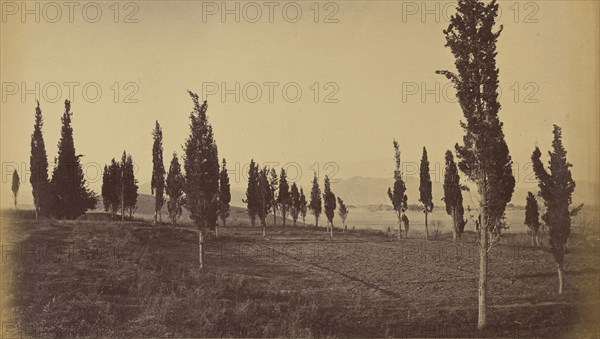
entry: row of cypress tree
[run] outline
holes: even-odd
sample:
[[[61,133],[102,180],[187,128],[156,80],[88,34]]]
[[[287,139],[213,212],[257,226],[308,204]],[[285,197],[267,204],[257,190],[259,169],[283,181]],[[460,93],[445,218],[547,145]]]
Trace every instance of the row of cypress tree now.
[[[73,134],[71,104],[70,100],[65,100],[65,110],[61,118],[61,135],[58,145],[58,152],[51,178],[48,177],[48,163],[46,149],[42,131],[43,123],[42,111],[38,101],[36,107],[34,129],[31,139],[30,169],[31,173],[30,180],[32,187],[36,216],[51,217],[69,219],[75,219],[84,214],[86,210],[95,208],[98,198],[95,193],[88,188],[80,161],[83,155],[76,154]]]

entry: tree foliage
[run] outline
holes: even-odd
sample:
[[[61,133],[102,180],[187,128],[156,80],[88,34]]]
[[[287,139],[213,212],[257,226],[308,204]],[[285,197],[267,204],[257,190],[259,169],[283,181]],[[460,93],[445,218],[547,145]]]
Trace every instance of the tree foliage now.
[[[405,183],[402,178],[401,165],[401,154],[398,142],[394,138],[393,142],[394,152],[395,167],[394,174],[394,184],[393,189],[388,187],[388,196],[392,203],[393,208],[397,216],[399,225],[398,232],[398,238],[400,238],[400,231],[402,219],[404,214],[408,208],[408,198],[406,194],[406,187]],[[408,236],[408,234],[405,228],[405,235]]]
[[[190,213],[190,217],[201,232],[206,229],[214,230],[218,218],[219,206],[218,198],[219,194],[219,169],[217,145],[214,139],[212,127],[208,121],[207,114],[208,106],[206,100],[200,105],[198,95],[188,90],[194,106],[190,116],[190,134],[184,145],[185,159],[184,157],[185,181],[184,189],[186,196],[186,207]]]
[[[230,208],[231,196],[229,178],[227,171],[227,166],[225,157],[223,159],[222,166],[220,174],[219,187],[219,200],[220,204],[219,215],[224,227],[226,225],[226,221],[229,216],[230,212]]]
[[[346,224],[346,219],[349,213],[347,207],[344,202],[340,197],[337,197],[338,213],[339,216],[342,221],[344,231],[345,230],[347,229]]]
[[[162,129],[158,121],[156,121],[154,129],[152,133],[153,139],[152,157],[153,164],[153,168],[151,182],[151,192],[155,197],[155,209],[154,222],[157,223],[157,217],[159,221],[162,221],[162,216],[161,211],[165,201],[164,195],[165,183],[165,172],[163,156],[163,149],[162,142],[163,136]]]
[[[183,208],[185,204],[184,190],[185,184],[185,178],[181,171],[181,167],[176,153],[174,151],[166,179],[166,193],[169,198],[167,202],[167,207],[170,220],[175,225],[182,214]]]
[[[333,219],[335,215],[336,203],[336,198],[334,194],[331,189],[330,178],[326,175],[324,181],[324,186],[323,197],[325,214],[330,225],[330,227],[333,227]]]
[[[12,177],[12,182],[11,189],[13,194],[15,210],[17,209],[17,203],[18,193],[20,186],[20,179],[17,171],[16,168],[13,172]]]
[[[279,182],[279,189],[277,199],[277,204],[281,212],[283,227],[286,223],[287,213],[290,207],[291,203],[290,189],[288,184],[286,171],[282,168],[280,173]]]
[[[259,192],[259,171],[258,166],[252,158],[249,167],[248,178],[248,182],[246,194],[246,199],[242,201],[247,204],[247,209],[253,228],[255,225],[256,218],[259,210],[259,203],[261,196]]]
[[[94,192],[88,189],[82,168],[80,162],[82,155],[76,155],[71,122],[72,114],[70,100],[65,100],[65,111],[61,119],[62,124],[61,131],[61,137],[58,144],[58,153],[57,162],[52,175],[52,213],[56,218],[75,219],[84,214],[87,210],[95,208],[98,200]]]
[[[296,226],[297,220],[299,216],[301,208],[300,201],[300,193],[296,184],[297,183],[292,183],[292,185],[290,191],[290,213],[292,217],[293,221],[293,225]]]
[[[464,228],[467,222],[464,217],[464,212],[462,192],[458,170],[451,151],[447,149],[445,156],[445,171],[443,188],[444,190],[444,196],[442,200],[445,202],[446,211],[448,215],[452,216],[453,220],[453,232],[455,240],[461,236],[464,230]]]
[[[42,129],[43,125],[43,119],[39,101],[37,101],[37,105],[35,111],[35,117],[34,130],[31,136],[30,172],[30,182],[32,186],[32,192],[36,213],[36,217],[39,215],[44,216],[48,215],[49,211],[51,195],[48,174],[48,161]]]
[[[317,176],[315,171],[312,185],[309,208],[311,212],[315,217],[315,226],[318,227],[318,223],[319,217],[322,211],[322,207],[321,192],[320,190]]]
[[[558,126],[554,124],[552,150],[548,152],[549,158],[549,171],[546,170],[541,160],[541,151],[537,146],[532,155],[533,169],[538,181],[541,196],[547,211],[541,216],[548,227],[549,238],[552,253],[559,267],[559,278],[561,278],[567,241],[571,231],[571,218],[576,215],[583,205],[581,205],[569,211],[572,200],[572,195],[575,189],[576,184],[572,177],[570,169],[572,166],[566,158],[567,152],[562,143],[562,129]],[[558,292],[562,293],[562,284]]]

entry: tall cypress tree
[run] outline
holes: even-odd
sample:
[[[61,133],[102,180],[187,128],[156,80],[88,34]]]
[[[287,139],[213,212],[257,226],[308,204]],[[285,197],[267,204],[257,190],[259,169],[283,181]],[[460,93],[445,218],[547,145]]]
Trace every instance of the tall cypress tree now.
[[[300,205],[300,194],[297,187],[296,183],[292,183],[292,185],[290,191],[290,213],[292,217],[293,221],[293,226],[296,226],[297,220],[300,213],[301,206]]]
[[[302,217],[303,224],[305,227],[306,223],[305,220],[307,213],[307,202],[306,197],[303,191],[303,189],[301,186],[300,190],[299,207],[299,212]]]
[[[167,202],[167,207],[170,219],[173,224],[176,224],[178,219],[182,216],[182,209],[185,204],[185,200],[183,191],[185,184],[185,179],[181,171],[181,167],[176,153],[174,151],[167,176],[165,189],[169,199]]]
[[[259,171],[258,166],[252,158],[249,167],[248,178],[248,182],[246,194],[246,199],[242,201],[247,204],[247,209],[251,222],[252,227],[254,227],[259,208],[259,200],[260,196],[259,191]]]
[[[231,195],[230,188],[229,177],[228,177],[226,160],[224,157],[220,174],[219,191],[220,191],[219,196],[220,206],[219,215],[224,227],[226,225],[226,221],[229,216],[230,210]]]
[[[346,206],[343,200],[339,197],[337,197],[338,207],[338,213],[341,219],[342,219],[343,229],[344,233],[347,228],[345,221],[346,222],[347,215],[349,214],[349,211]]]
[[[17,171],[16,168],[13,172],[12,179],[12,184],[11,189],[13,194],[15,211],[17,208],[18,202],[17,204],[18,193],[20,186],[20,179]]]
[[[184,190],[186,194],[186,207],[190,213],[190,217],[198,229],[199,245],[199,267],[203,268],[204,249],[203,248],[205,230],[214,230],[218,218],[219,204],[218,200],[219,190],[219,169],[217,145],[214,139],[212,127],[208,121],[207,112],[208,106],[206,100],[200,105],[198,95],[188,90],[194,105],[193,110],[190,114],[190,134],[184,146],[185,155],[184,164],[186,180]]]
[[[488,5],[478,0],[459,0],[456,13],[452,16],[448,28],[444,31],[446,42],[455,58],[455,65],[458,72],[442,71],[436,72],[445,75],[455,86],[457,98],[467,122],[460,122],[464,130],[463,145],[456,145],[457,155],[460,160],[458,167],[476,184],[481,197],[479,209],[481,222],[479,228],[480,270],[478,294],[479,303],[478,328],[483,329],[486,324],[487,284],[487,260],[489,248],[500,235],[505,208],[512,196],[515,184],[515,180],[512,173],[512,162],[502,129],[503,125],[498,116],[500,105],[498,101],[498,77],[499,71],[496,65],[496,44],[502,28],[497,32],[493,32],[498,11],[498,4],[493,0]]]
[[[61,119],[62,124],[61,131],[61,137],[58,144],[58,152],[57,163],[52,175],[53,197],[53,213],[57,218],[74,219],[84,214],[87,210],[95,208],[98,200],[94,192],[88,189],[84,178],[84,174],[80,162],[80,158],[84,155],[76,155],[75,150],[71,120],[73,113],[71,113],[71,104],[69,100],[65,100],[65,111]]]
[[[403,218],[404,214],[408,208],[408,199],[406,193],[406,186],[402,178],[401,165],[401,155],[398,142],[394,139],[393,141],[395,165],[394,176],[394,183],[393,190],[388,187],[388,196],[392,203],[393,208],[398,218],[398,239],[401,239],[401,231]],[[408,230],[406,227],[407,223],[404,223],[405,227],[405,235],[408,239]]]
[[[122,178],[121,174],[122,166],[113,158],[111,161],[110,165],[105,165],[104,167],[102,187],[102,198],[105,212],[111,211],[111,219],[114,219],[116,213],[119,209],[121,205],[121,182]]]
[[[528,192],[526,199],[525,217],[524,224],[528,226],[529,231],[531,238],[531,243],[533,247],[537,240],[539,246],[539,240],[538,235],[541,224],[539,220],[539,210],[537,200],[535,196],[532,192]]]
[[[432,212],[434,207],[432,195],[432,184],[429,171],[429,163],[428,158],[427,151],[425,147],[423,147],[423,152],[421,161],[420,166],[420,184],[419,189],[420,193],[420,197],[419,201],[423,204],[423,210],[425,217],[426,239],[427,241],[429,236],[428,227],[428,214]]]
[[[445,156],[445,172],[443,188],[444,190],[444,195],[443,200],[445,203],[447,214],[451,216],[453,221],[453,242],[459,241],[467,221],[464,218],[464,212],[462,192],[458,170],[451,151],[447,149]]]
[[[266,218],[273,207],[275,209],[275,201],[276,201],[273,197],[273,190],[268,178],[269,170],[265,167],[259,171],[257,186],[257,192],[258,212],[257,214],[261,223],[263,236],[264,238],[266,235]]]
[[[279,181],[275,168],[271,168],[271,169],[269,173],[269,179],[268,181],[270,186],[271,192],[271,196],[272,200],[270,203],[271,207],[272,206],[271,210],[273,214],[273,225],[276,226],[276,216],[278,208],[277,193],[277,192],[279,185]]]
[[[320,190],[317,177],[316,172],[314,174],[313,183],[311,191],[309,207],[310,211],[314,214],[315,218],[315,227],[319,227],[318,226],[319,217],[322,211],[321,191]]]
[[[287,175],[284,169],[282,168],[280,173],[279,182],[279,191],[277,199],[277,203],[281,211],[282,221],[283,226],[285,227],[287,215],[291,202],[290,192],[289,185],[287,181]]]
[[[49,193],[48,163],[46,150],[42,132],[43,122],[42,112],[40,106],[39,101],[37,101],[37,105],[35,111],[35,117],[34,130],[31,137],[30,173],[31,171],[30,181],[32,188],[32,192],[36,214],[36,218],[47,215],[49,206],[50,192]]]
[[[164,195],[165,179],[165,171],[163,159],[163,151],[162,140],[163,138],[162,129],[158,121],[156,121],[154,129],[152,133],[153,139],[153,146],[152,150],[153,160],[153,168],[151,182],[151,193],[155,195],[154,222],[161,221],[162,223],[162,215],[161,211],[165,201]]]
[[[552,151],[548,152],[550,158],[549,163],[549,174],[545,168],[541,161],[541,152],[537,146],[532,155],[533,169],[539,183],[540,193],[546,207],[546,211],[542,218],[549,228],[549,233],[551,249],[558,266],[558,273],[559,283],[558,294],[562,294],[563,289],[564,259],[566,248],[566,243],[570,234],[571,228],[571,217],[575,216],[583,206],[583,204],[569,211],[572,200],[572,195],[576,186],[575,182],[572,178],[570,167],[573,167],[567,160],[566,155],[567,153],[562,143],[562,132],[560,126],[554,125],[553,133],[554,137],[552,144]]]
[[[323,197],[325,214],[327,218],[328,222],[328,226],[330,227],[330,239],[333,239],[333,229],[334,225],[333,223],[333,219],[335,215],[336,203],[336,198],[334,194],[331,189],[330,178],[326,175],[324,181],[324,188]]]
[[[121,164],[123,173],[124,195],[124,202],[123,206],[129,211],[129,216],[131,220],[133,213],[137,207],[138,187],[137,185],[138,181],[135,177],[134,172],[134,167],[132,157],[129,153],[125,158],[124,162]],[[123,155],[125,156],[125,151]]]

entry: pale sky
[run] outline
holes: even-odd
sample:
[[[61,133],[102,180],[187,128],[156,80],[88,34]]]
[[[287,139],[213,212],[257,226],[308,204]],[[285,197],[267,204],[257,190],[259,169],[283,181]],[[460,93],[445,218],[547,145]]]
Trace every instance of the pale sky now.
[[[65,98],[72,100],[75,145],[89,171],[91,187],[99,193],[101,175],[94,172],[127,149],[139,167],[137,176],[141,184],[151,180],[152,129],[156,119],[163,125],[165,168],[169,165],[172,152],[182,153],[181,145],[185,142],[192,103],[186,89],[200,93],[213,82],[230,90],[240,83],[239,104],[231,93],[222,101],[220,94],[209,96],[209,119],[213,126],[220,158],[226,157],[231,171],[238,162],[240,168],[252,158],[261,162],[274,162],[303,170],[300,182],[306,189],[316,162],[322,173],[341,179],[355,176],[392,177],[393,161],[392,138],[399,140],[403,162],[419,162],[423,145],[428,148],[430,161],[443,163],[443,154],[463,138],[459,124],[462,114],[446,79],[434,72],[439,69],[454,70],[454,61],[443,34],[453,2],[374,1],[320,2],[318,16],[313,1],[275,2],[271,23],[268,6],[258,1],[262,14],[257,23],[250,23],[257,10],[240,1],[240,23],[236,23],[234,13],[221,18],[220,2],[180,1],[144,1],[121,3],[117,14],[113,2],[78,3],[69,18],[69,8],[60,1],[61,15],[46,2],[39,3],[39,24],[33,13],[22,18],[21,2],[2,1],[0,69],[2,85],[1,120],[2,206],[11,206],[10,178],[15,164],[22,165],[21,177],[29,167],[30,139],[33,128],[36,94],[22,94],[39,84],[39,97],[45,120],[43,131],[50,163],[56,155]],[[536,144],[546,153],[552,138],[552,124],[561,125],[574,179],[599,182],[599,1],[532,1],[529,4],[500,0],[504,30],[498,43],[502,111],[501,116],[509,149],[519,171],[518,184],[532,169],[526,165]],[[26,204],[32,201],[28,179],[23,179],[20,200]],[[102,94],[95,103],[95,84],[101,88]],[[296,88],[301,88],[302,96],[293,104]],[[425,2],[433,12],[422,17]],[[86,21],[93,21],[98,7],[102,12],[95,24]],[[257,91],[256,82],[263,94],[252,104]],[[232,186],[242,186],[246,183],[232,178]],[[71,82],[77,83],[72,98],[69,93]],[[274,88],[273,103],[269,99],[269,88]],[[133,103],[123,102],[132,91],[138,91],[129,98]],[[129,15],[138,22],[123,23]],[[440,99],[436,104],[436,82]],[[227,1],[230,10],[237,2]],[[81,91],[87,83],[87,96]],[[35,10],[35,1],[27,8]],[[285,85],[288,97],[281,93]]]

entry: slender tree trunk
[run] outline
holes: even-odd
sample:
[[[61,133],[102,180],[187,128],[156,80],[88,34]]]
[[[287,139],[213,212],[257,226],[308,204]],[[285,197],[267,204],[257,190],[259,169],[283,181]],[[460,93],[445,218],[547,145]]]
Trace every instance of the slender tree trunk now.
[[[458,227],[457,226],[455,213],[455,209],[456,208],[452,207],[452,211],[451,214],[453,222],[453,242],[456,242],[457,240]]]
[[[35,209],[35,218],[38,219],[38,210],[39,210],[37,206]]]
[[[261,220],[262,230],[262,236],[265,237],[266,237],[266,222],[265,220]]]
[[[481,189],[481,207],[480,242],[480,271],[478,291],[478,329],[483,329],[486,325],[487,286],[487,279],[488,233],[487,207],[487,184],[484,177],[483,182],[483,189]]]
[[[282,206],[282,224],[284,228],[286,224],[286,212],[287,212],[284,206]]]
[[[17,196],[18,195],[14,194],[14,202],[15,212],[17,209]]]
[[[217,225],[215,225],[215,237],[218,238],[218,230],[219,226]]]
[[[274,221],[273,225],[276,226],[276,212],[277,211],[273,210],[273,221]]]
[[[331,222],[330,229],[330,240],[333,240],[333,222]]]
[[[397,237],[399,241],[401,238],[402,219],[402,215],[400,212],[398,215],[398,232]]]
[[[198,235],[199,243],[198,241],[199,255],[199,268],[201,271],[204,267],[204,250],[203,245],[204,241],[204,237],[203,233],[201,229],[198,230]]]
[[[122,184],[121,191],[121,221],[124,221],[124,188]]]
[[[315,216],[315,227],[318,228],[318,218],[319,220],[318,216]]]
[[[563,286],[564,266],[563,264],[559,264],[557,269],[558,273],[558,278],[559,282],[558,293],[559,295],[563,293]]]
[[[425,221],[426,235],[426,239],[427,241],[429,237],[428,226],[428,213],[426,209],[425,214]]]

